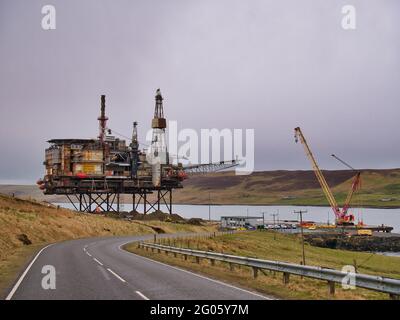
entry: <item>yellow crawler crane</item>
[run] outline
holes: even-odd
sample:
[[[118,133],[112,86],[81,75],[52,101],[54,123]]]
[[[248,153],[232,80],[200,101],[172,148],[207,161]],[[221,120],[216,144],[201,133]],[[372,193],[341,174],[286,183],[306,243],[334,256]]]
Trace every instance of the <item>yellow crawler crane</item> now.
[[[300,141],[304,147],[307,156],[311,162],[314,172],[328,201],[335,215],[336,225],[354,225],[354,217],[352,214],[348,214],[349,203],[355,190],[355,185],[358,185],[358,182],[353,184],[348,196],[346,203],[341,210],[336,200],[318,165],[312,152],[308,145],[306,140],[299,126],[295,130],[295,138],[296,144],[300,139]]]

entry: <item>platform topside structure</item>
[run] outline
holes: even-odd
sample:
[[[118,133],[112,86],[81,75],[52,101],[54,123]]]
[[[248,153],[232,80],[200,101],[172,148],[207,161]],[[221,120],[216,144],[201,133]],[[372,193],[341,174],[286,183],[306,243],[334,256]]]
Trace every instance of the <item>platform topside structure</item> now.
[[[139,204],[143,205],[143,214],[160,209],[161,205],[166,205],[168,213],[172,214],[172,195],[173,189],[182,188],[182,182],[191,173],[202,173],[224,169],[236,166],[238,162],[234,160],[215,163],[195,165],[184,167],[179,163],[175,165],[170,163],[165,134],[166,124],[163,107],[163,98],[158,88],[155,98],[155,112],[151,123],[153,131],[151,146],[146,150],[140,150],[137,132],[137,122],[133,122],[132,138],[129,144],[124,140],[111,135],[112,131],[107,126],[108,117],[105,112],[105,96],[101,95],[101,112],[98,118],[99,124],[99,136],[95,139],[53,139],[48,141],[50,147],[45,150],[45,177],[38,181],[39,188],[47,195],[65,195],[77,211],[85,212],[120,212],[121,195],[127,194],[132,196],[133,211],[139,212]]]

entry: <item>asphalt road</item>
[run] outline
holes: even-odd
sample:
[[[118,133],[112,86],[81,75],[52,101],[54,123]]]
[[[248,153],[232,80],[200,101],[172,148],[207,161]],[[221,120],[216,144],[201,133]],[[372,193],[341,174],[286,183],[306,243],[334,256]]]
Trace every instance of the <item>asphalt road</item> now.
[[[43,250],[32,262],[24,277],[18,281],[8,295],[8,299],[69,299],[76,299],[80,300],[91,299],[102,299],[135,300],[139,299],[160,300],[202,300],[209,299],[240,300],[267,299],[267,297],[199,275],[170,266],[124,251],[121,247],[125,243],[146,238],[145,236],[134,237],[96,238],[67,241],[51,245]],[[54,266],[56,273],[55,289],[42,289],[42,279],[47,275],[42,273],[42,268],[47,265]]]

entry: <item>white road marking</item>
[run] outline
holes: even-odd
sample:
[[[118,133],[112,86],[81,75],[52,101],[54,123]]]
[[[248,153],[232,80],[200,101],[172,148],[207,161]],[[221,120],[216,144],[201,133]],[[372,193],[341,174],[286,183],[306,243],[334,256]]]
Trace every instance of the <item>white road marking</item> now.
[[[44,250],[52,245],[53,244],[50,244],[40,250],[28,266],[23,273],[8,295],[7,296],[5,300],[11,300],[13,296],[17,290],[19,286],[32,266],[39,256]]]
[[[101,271],[101,272],[106,279],[106,280],[110,281],[108,280],[112,280],[111,279],[109,275],[105,270],[103,267],[99,266],[96,267]]]
[[[164,263],[145,257],[141,256],[125,250],[122,250],[121,247],[128,243],[125,243],[119,247],[121,251],[125,251],[126,253],[134,255],[138,257],[158,264],[177,270],[190,274],[203,279],[229,287],[234,289],[239,290],[258,297],[268,300],[274,300],[273,298],[267,297],[257,293],[232,285],[226,283],[221,281],[206,277],[207,276],[200,275],[190,271],[173,266]]]
[[[93,258],[93,260],[102,266],[103,266],[103,265],[100,261],[95,258]]]
[[[135,291],[136,293],[137,294],[145,300],[151,300],[139,291]]]
[[[123,282],[127,282],[125,280],[113,271],[111,269],[107,268],[107,270],[111,273],[117,278],[121,281]]]
[[[91,257],[93,256],[88,252],[86,252],[87,255]]]

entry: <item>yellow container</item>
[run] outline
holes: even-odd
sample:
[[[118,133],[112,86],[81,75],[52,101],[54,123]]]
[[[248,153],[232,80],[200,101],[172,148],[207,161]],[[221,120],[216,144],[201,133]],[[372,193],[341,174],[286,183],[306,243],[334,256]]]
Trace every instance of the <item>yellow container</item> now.
[[[102,164],[100,163],[87,163],[83,162],[81,163],[75,163],[74,166],[74,174],[82,173],[90,175],[101,175],[102,173]]]
[[[360,229],[358,230],[357,231],[357,235],[368,236],[372,236],[372,230],[368,229]]]

